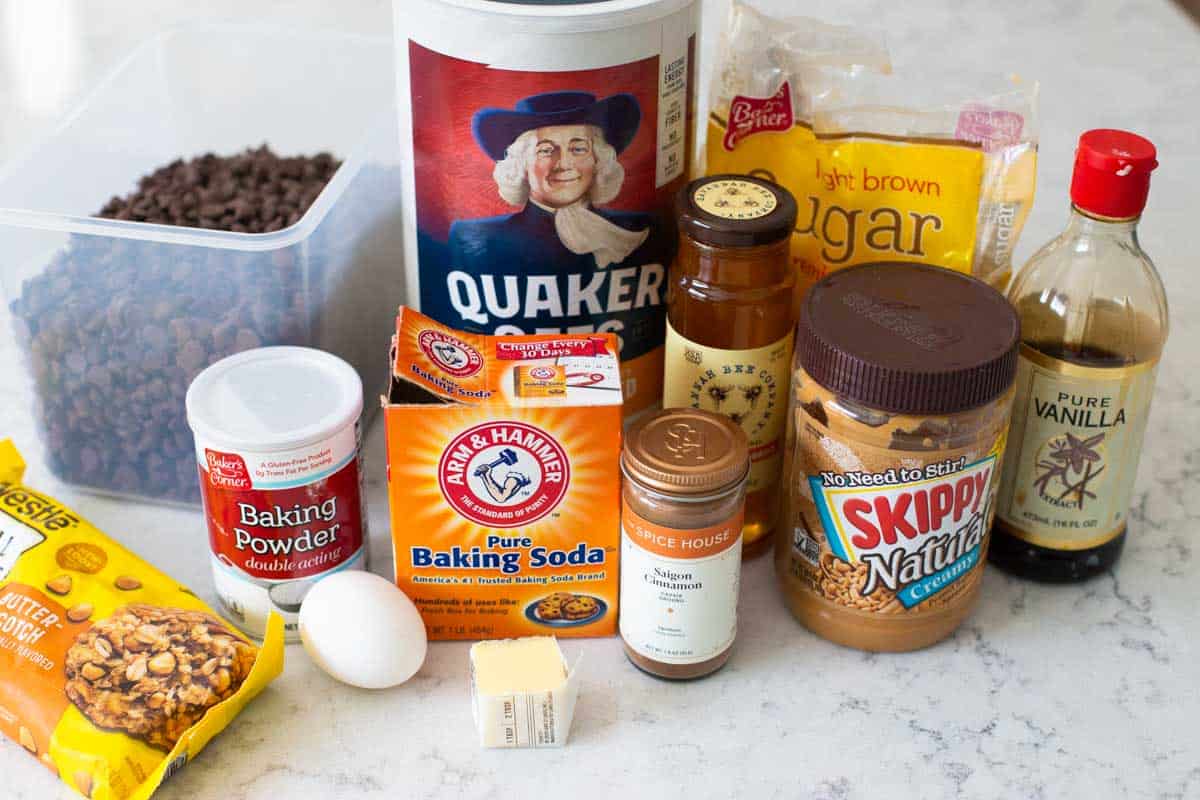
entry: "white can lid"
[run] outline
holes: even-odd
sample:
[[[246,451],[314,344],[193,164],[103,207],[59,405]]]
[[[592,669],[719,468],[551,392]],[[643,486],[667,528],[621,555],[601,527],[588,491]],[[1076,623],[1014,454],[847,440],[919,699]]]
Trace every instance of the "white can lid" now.
[[[345,361],[327,352],[303,347],[279,346],[253,349],[224,358],[205,369],[193,380],[186,394],[187,419],[194,434],[236,450],[275,451],[312,444],[356,422],[362,410],[362,383],[356,371]]]
[[[695,6],[698,0],[427,0],[422,6],[418,5],[413,11],[418,14],[426,13],[435,5],[449,6],[494,19],[508,19],[533,23],[539,26],[530,34],[543,34],[549,32],[590,32],[632,27],[665,17],[687,7]]]

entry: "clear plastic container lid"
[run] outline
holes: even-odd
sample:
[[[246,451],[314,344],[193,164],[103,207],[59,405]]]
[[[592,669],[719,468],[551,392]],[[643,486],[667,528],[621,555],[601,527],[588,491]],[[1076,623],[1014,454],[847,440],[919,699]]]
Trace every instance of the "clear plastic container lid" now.
[[[231,448],[258,451],[286,450],[311,444],[357,422],[362,410],[362,383],[357,373],[348,363],[329,353],[312,348],[282,346],[253,349],[224,358],[199,373],[186,393],[187,420],[194,434]]]

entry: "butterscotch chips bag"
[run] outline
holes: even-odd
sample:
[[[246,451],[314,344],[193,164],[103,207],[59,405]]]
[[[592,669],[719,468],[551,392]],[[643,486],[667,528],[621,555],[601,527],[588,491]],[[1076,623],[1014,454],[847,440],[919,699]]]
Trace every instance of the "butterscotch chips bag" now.
[[[0,729],[84,796],[105,800],[145,799],[172,773],[197,754],[283,669],[283,621],[273,616],[263,645],[258,648],[185,588],[97,530],[68,507],[21,484],[24,464],[11,441],[0,439]]]
[[[971,75],[950,65],[925,73],[894,71],[883,40],[854,29],[803,18],[775,19],[734,0],[721,44],[713,85],[705,155],[707,173],[748,173],[776,180],[795,194],[800,209],[792,249],[802,289],[833,270],[871,261],[913,261],[941,266],[974,275],[1002,289],[1010,278],[1012,252],[1033,201],[1036,169],[1036,86],[1010,77]]]

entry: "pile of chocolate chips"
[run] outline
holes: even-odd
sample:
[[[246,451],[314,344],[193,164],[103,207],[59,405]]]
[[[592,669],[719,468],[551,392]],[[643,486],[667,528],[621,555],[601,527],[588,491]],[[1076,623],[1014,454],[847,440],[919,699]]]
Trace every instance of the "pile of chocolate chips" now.
[[[230,354],[262,345],[305,344],[329,299],[318,294],[329,266],[322,257],[305,258],[302,251],[327,254],[342,222],[333,221],[328,234],[320,228],[300,247],[285,247],[260,251],[187,246],[139,239],[73,235],[43,271],[26,281],[11,307],[19,346],[24,350],[36,389],[35,416],[41,427],[49,467],[64,481],[103,491],[187,502],[199,501],[197,469],[183,402],[187,386],[201,369]],[[100,217],[246,232],[275,231],[299,220],[341,164],[326,152],[312,157],[279,158],[265,146],[226,158],[210,154],[174,162],[142,178],[135,193],[108,202]]]
[[[106,218],[249,233],[271,232],[292,225],[302,217],[341,164],[328,153],[323,152],[311,157],[278,157],[265,145],[231,157],[219,157],[211,153],[187,161],[179,159],[140,179],[137,191],[125,197],[113,197],[97,215]]]

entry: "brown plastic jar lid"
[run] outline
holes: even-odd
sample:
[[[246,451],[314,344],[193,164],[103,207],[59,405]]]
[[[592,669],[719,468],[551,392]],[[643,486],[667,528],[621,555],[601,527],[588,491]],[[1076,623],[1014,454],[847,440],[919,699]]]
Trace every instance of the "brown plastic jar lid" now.
[[[797,205],[793,196],[788,190],[770,181],[745,175],[731,174],[717,174],[694,180],[681,189],[676,196],[676,212],[681,232],[697,242],[718,247],[750,247],[778,242],[790,236],[796,223]]]
[[[1019,318],[1002,294],[978,279],[943,268],[911,263],[886,262],[866,264],[834,272],[815,284],[805,297],[797,332],[797,361],[812,378],[831,392],[872,408],[900,414],[947,414],[978,407],[1005,393],[1015,378],[1019,340]]]
[[[687,408],[662,410],[633,424],[626,433],[621,463],[627,477],[651,489],[674,495],[710,495],[734,488],[745,479],[749,469],[748,439],[743,430],[727,418],[710,412]]]

